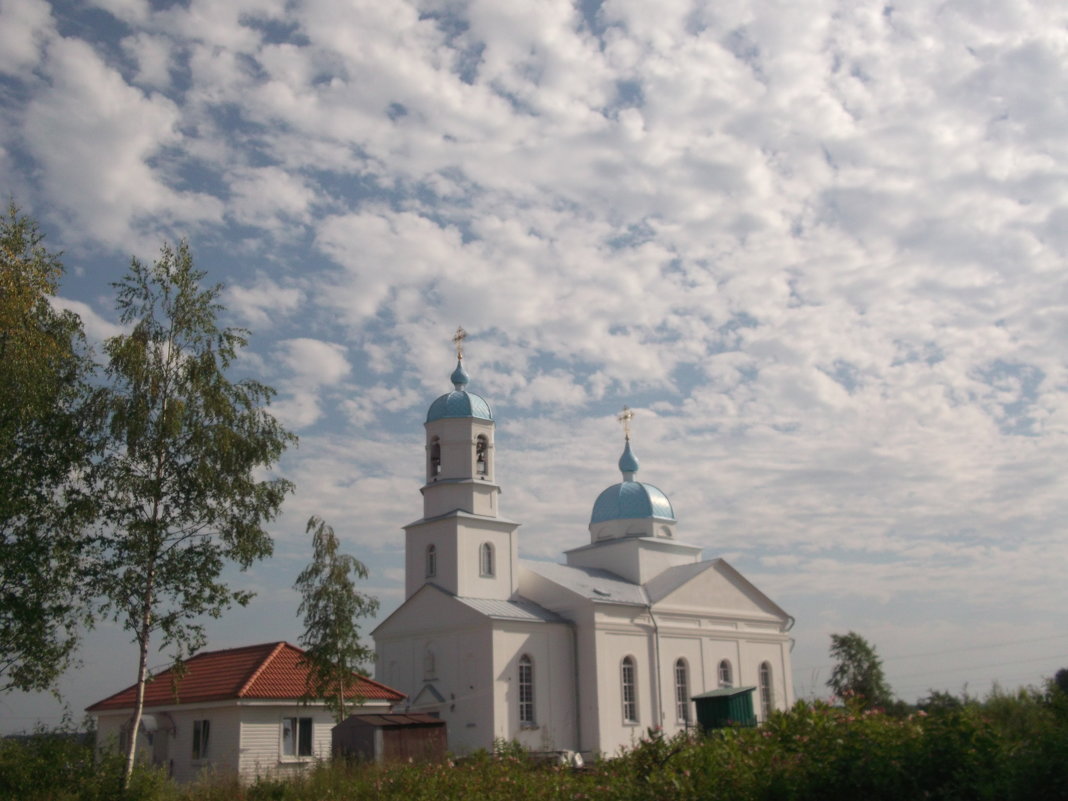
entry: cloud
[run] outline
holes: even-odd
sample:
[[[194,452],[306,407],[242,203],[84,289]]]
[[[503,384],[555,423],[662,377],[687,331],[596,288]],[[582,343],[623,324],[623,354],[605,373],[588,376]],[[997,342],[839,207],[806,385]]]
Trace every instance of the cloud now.
[[[42,45],[54,34],[54,25],[49,4],[41,0],[5,0],[0,6],[0,16],[5,22],[0,28],[0,73],[17,75],[33,68],[38,62]]]
[[[74,229],[65,233],[115,245],[130,241],[131,234],[153,217],[152,228],[168,229],[172,226],[219,219],[221,205],[217,199],[202,193],[175,190],[149,162],[164,156],[167,148],[178,143],[179,110],[171,100],[158,94],[148,95],[126,84],[120,74],[107,66],[86,42],[65,38],[51,42],[45,67],[51,84],[35,95],[25,111],[25,143],[41,167],[41,186],[69,216]]]
[[[189,231],[230,288],[222,300],[236,318],[269,332],[242,366],[279,386],[277,413],[304,436],[284,467],[300,486],[293,513],[352,521],[351,543],[372,553],[381,571],[399,570],[402,537],[380,537],[419,514],[423,414],[455,366],[448,336],[462,323],[471,389],[490,399],[497,417],[497,466],[506,514],[523,522],[522,549],[545,559],[587,542],[588,512],[598,492],[615,481],[622,438],[614,416],[625,402],[638,411],[633,436],[643,478],[668,492],[680,516],[679,536],[727,557],[797,617],[798,653],[823,651],[828,630],[866,627],[895,645],[988,624],[1054,630],[1066,597],[1055,570],[1068,509],[1060,481],[1068,466],[1068,288],[1062,279],[1068,215],[1068,107],[1048,89],[1065,84],[1066,12],[1026,0],[885,6],[818,0],[783,5],[610,2],[238,3],[97,3],[123,22],[123,39],[71,23],[70,10],[10,0],[3,7],[19,38],[0,57],[13,88],[4,124],[4,168],[84,251],[138,252],[161,232]],[[102,270],[90,270],[63,290],[89,314]],[[303,540],[288,522],[279,531],[297,562]]]
[[[280,316],[291,314],[301,306],[304,296],[301,290],[291,286],[287,287],[281,286],[268,276],[258,276],[256,281],[248,286],[228,285],[223,292],[224,305],[231,311],[237,314],[250,324],[260,328],[268,326]]]

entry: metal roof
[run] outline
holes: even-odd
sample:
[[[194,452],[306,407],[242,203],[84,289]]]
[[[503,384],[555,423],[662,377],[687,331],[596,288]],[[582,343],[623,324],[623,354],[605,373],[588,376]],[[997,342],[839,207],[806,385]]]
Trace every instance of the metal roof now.
[[[675,521],[676,517],[672,506],[666,495],[655,486],[636,481],[625,481],[603,490],[596,500],[591,515],[591,524],[612,520],[654,518]]]
[[[630,582],[615,574],[602,569],[579,567],[524,559],[520,563],[525,567],[547,579],[581,596],[593,601],[605,603],[615,603],[648,606],[648,599],[641,585]]]
[[[563,618],[533,602],[525,599],[502,600],[473,598],[456,596],[456,600],[464,604],[483,615],[490,618],[534,622],[566,622]]]
[[[758,688],[754,687],[724,687],[691,696],[691,700],[720,697],[728,697],[748,692],[753,692]]]

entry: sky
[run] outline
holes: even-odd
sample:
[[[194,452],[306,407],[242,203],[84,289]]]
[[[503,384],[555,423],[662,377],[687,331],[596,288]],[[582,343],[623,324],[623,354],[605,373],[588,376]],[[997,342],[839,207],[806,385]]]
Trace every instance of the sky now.
[[[312,554],[304,521],[320,514],[372,573],[365,586],[389,613],[403,600],[403,525],[421,517],[424,415],[456,364],[450,336],[462,324],[470,388],[493,405],[502,512],[519,523],[521,555],[548,560],[587,542],[589,513],[600,490],[616,482],[623,435],[615,415],[629,405],[640,479],[663,489],[677,510],[679,538],[727,560],[795,618],[794,677],[798,697],[826,697],[831,633],[859,632],[878,648],[892,689],[909,701],[933,689],[974,693],[1038,683],[1067,664],[1068,458],[1068,7],[1056,0],[781,0],[577,0],[246,0],[174,2],[0,0],[0,188],[37,220],[68,268],[56,303],[79,313],[94,344],[119,331],[112,287],[134,257],[151,261],[163,242],[186,238],[209,281],[223,283],[224,322],[252,331],[237,369],[278,389],[272,410],[301,440],[277,468],[298,487],[273,527],[275,556],[229,579],[258,597],[207,626],[211,648],[300,637],[294,580]],[[70,715],[134,682],[138,654],[127,633],[105,621],[86,635],[80,665],[61,684]],[[0,697],[0,732],[57,724],[63,708],[45,695]]]

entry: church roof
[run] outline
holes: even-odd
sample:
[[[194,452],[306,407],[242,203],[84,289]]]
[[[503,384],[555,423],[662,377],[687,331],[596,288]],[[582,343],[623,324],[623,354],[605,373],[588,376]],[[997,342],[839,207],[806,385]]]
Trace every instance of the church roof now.
[[[610,520],[646,518],[650,517],[673,521],[676,519],[671,503],[663,492],[655,486],[635,481],[625,481],[603,490],[595,502],[591,516],[591,524]]]
[[[634,480],[634,476],[639,468],[639,461],[633,453],[628,435],[623,453],[620,458],[618,465],[624,480],[602,491],[596,500],[591,514],[590,525],[608,521],[617,520],[653,518],[672,521],[676,520],[673,508],[667,496],[655,486]]]
[[[172,667],[154,675],[145,688],[145,707],[165,706],[237,699],[300,699],[306,692],[308,668],[300,662],[305,651],[285,642],[284,641],[199,653],[184,661],[182,674],[177,676]],[[345,693],[347,697],[398,701],[404,698],[403,694],[369,678],[358,676]],[[132,708],[136,697],[136,684],[86,708],[91,712]]]
[[[452,373],[451,379],[454,385],[454,390],[439,397],[432,403],[428,411],[426,422],[430,422],[444,418],[474,418],[488,420],[493,420],[492,412],[489,403],[479,395],[467,392],[465,388],[469,381],[469,376],[463,367],[462,360],[458,360],[456,369]]]
[[[583,597],[596,602],[647,606],[649,602],[646,594],[642,586],[628,581],[613,573],[603,569],[579,567],[525,559],[520,561],[524,567],[561,586]]]
[[[483,599],[456,596],[456,600],[464,604],[483,615],[489,618],[536,622],[566,622],[563,618],[556,614],[527,599],[513,599],[509,600]]]

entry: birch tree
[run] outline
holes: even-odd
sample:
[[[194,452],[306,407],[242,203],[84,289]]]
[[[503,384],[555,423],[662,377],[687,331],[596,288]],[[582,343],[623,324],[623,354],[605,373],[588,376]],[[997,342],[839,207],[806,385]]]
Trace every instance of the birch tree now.
[[[164,244],[159,259],[150,265],[134,259],[126,276],[115,285],[121,321],[130,332],[107,340],[105,349],[108,360],[110,445],[98,472],[107,525],[97,583],[105,596],[105,608],[130,631],[137,646],[136,699],[126,751],[126,776],[132,771],[148,673],[148,659],[153,646],[189,653],[204,645],[203,616],[219,617],[231,604],[248,604],[252,593],[230,589],[219,577],[227,562],[244,569],[271,554],[273,543],[264,526],[275,517],[291,485],[284,479],[262,477],[295,439],[266,410],[274,390],[254,380],[232,381],[226,374],[248,337],[245,330],[219,327],[219,286],[202,288],[204,273],[195,269],[188,245],[182,241],[176,248]]]
[[[299,641],[306,650],[304,659],[309,669],[308,698],[324,699],[338,723],[345,719],[346,700],[358,669],[373,658],[373,650],[361,642],[358,619],[376,614],[378,607],[378,600],[357,590],[356,581],[367,578],[368,572],[364,564],[352,556],[339,552],[339,543],[332,527],[316,516],[308,520],[306,531],[313,534],[313,560],[299,576],[294,586],[303,596],[297,613],[304,615],[305,630]]]

